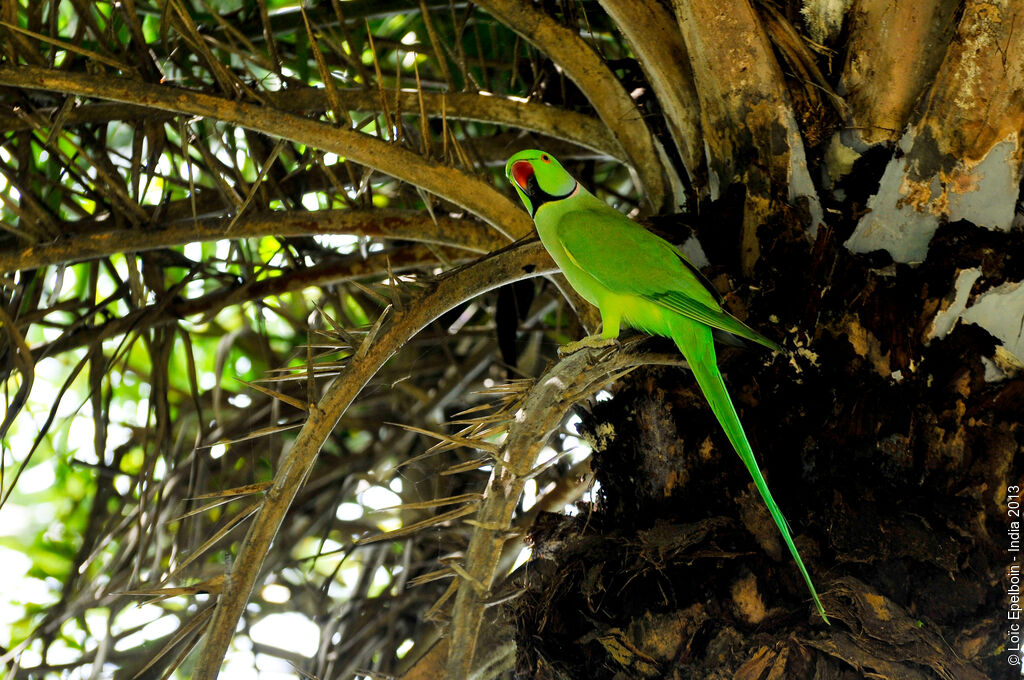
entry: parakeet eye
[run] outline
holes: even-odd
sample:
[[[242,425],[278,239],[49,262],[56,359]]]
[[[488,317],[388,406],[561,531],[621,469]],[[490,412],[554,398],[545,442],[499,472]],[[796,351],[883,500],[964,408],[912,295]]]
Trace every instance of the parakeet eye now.
[[[546,154],[542,154],[541,159],[542,161],[546,163],[550,163],[550,158],[551,157]]]

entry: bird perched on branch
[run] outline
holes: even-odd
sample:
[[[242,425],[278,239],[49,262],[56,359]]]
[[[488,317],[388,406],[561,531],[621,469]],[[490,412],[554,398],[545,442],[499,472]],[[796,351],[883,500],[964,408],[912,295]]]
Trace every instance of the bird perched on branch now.
[[[540,150],[524,150],[509,158],[505,173],[535,222],[541,241],[576,292],[599,309],[603,327],[600,338],[588,338],[572,346],[598,346],[615,342],[623,324],[656,335],[671,338],[682,353],[721,426],[752,477],[808,587],[823,621],[828,618],[792,538],[789,527],[765,482],[717,366],[712,330],[717,329],[780,352],[781,347],[721,309],[720,298],[699,271],[670,243],[653,234],[593,195],[568,173],[554,157]]]

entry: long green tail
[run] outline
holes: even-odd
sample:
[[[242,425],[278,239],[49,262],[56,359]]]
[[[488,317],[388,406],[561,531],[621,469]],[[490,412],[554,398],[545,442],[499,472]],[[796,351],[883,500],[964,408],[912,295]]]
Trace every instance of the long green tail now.
[[[711,329],[700,323],[683,317],[672,320],[673,339],[686,359],[700,387],[728,438],[750,473],[809,589],[820,615],[826,623],[830,623],[806,568],[792,539],[788,524],[771,494],[756,461],[717,365]]]

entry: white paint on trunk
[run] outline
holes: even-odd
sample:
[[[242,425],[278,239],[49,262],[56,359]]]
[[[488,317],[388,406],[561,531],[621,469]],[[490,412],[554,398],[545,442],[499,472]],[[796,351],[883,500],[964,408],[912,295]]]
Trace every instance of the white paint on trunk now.
[[[947,308],[938,312],[934,318],[925,339],[926,343],[934,339],[946,336],[953,328],[956,322],[963,314],[966,309],[971,289],[981,275],[981,268],[972,268],[959,271],[954,286],[954,300]]]
[[[691,236],[679,247],[679,251],[694,265],[699,269],[711,265],[697,237]]]
[[[985,329],[1001,341],[1009,352],[1013,354],[1019,361],[1024,361],[1024,282],[1009,282],[985,292],[979,296],[975,303],[966,309],[962,318],[965,323],[974,323]]]
[[[1001,341],[1005,350],[1015,357],[1016,362],[1024,362],[1024,282],[1009,282],[981,293],[971,302],[970,297],[971,290],[982,273],[979,267],[959,271],[954,286],[954,300],[947,308],[937,313],[926,336],[926,343],[934,339],[943,337],[950,333],[958,321],[976,324]]]
[[[884,171],[878,191],[868,202],[869,212],[863,216],[845,246],[854,253],[865,253],[877,250],[887,250],[896,262],[915,263],[925,259],[930,241],[940,224],[949,221],[966,220],[978,226],[1007,231],[1012,228],[1021,178],[1021,159],[1019,137],[1016,132],[997,142],[981,160],[975,163],[958,162],[950,172],[939,169],[928,176],[920,177],[912,155],[916,134],[912,129],[898,142],[903,155],[891,160]]]
[[[790,150],[789,167],[789,202],[794,205],[797,199],[802,197],[807,200],[810,221],[807,225],[809,237],[813,239],[816,235],[818,227],[823,221],[823,210],[807,165],[805,151],[799,128],[791,112],[785,119]]]

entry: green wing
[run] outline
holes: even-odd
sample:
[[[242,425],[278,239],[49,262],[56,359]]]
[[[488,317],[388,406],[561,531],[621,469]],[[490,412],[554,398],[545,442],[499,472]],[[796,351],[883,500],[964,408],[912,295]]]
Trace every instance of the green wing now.
[[[579,210],[566,213],[557,225],[558,238],[570,259],[611,291],[635,295],[687,317],[757,343],[774,350],[781,350],[778,345],[721,309],[716,293],[705,286],[706,280],[671,244],[646,230],[628,218],[610,210]]]

